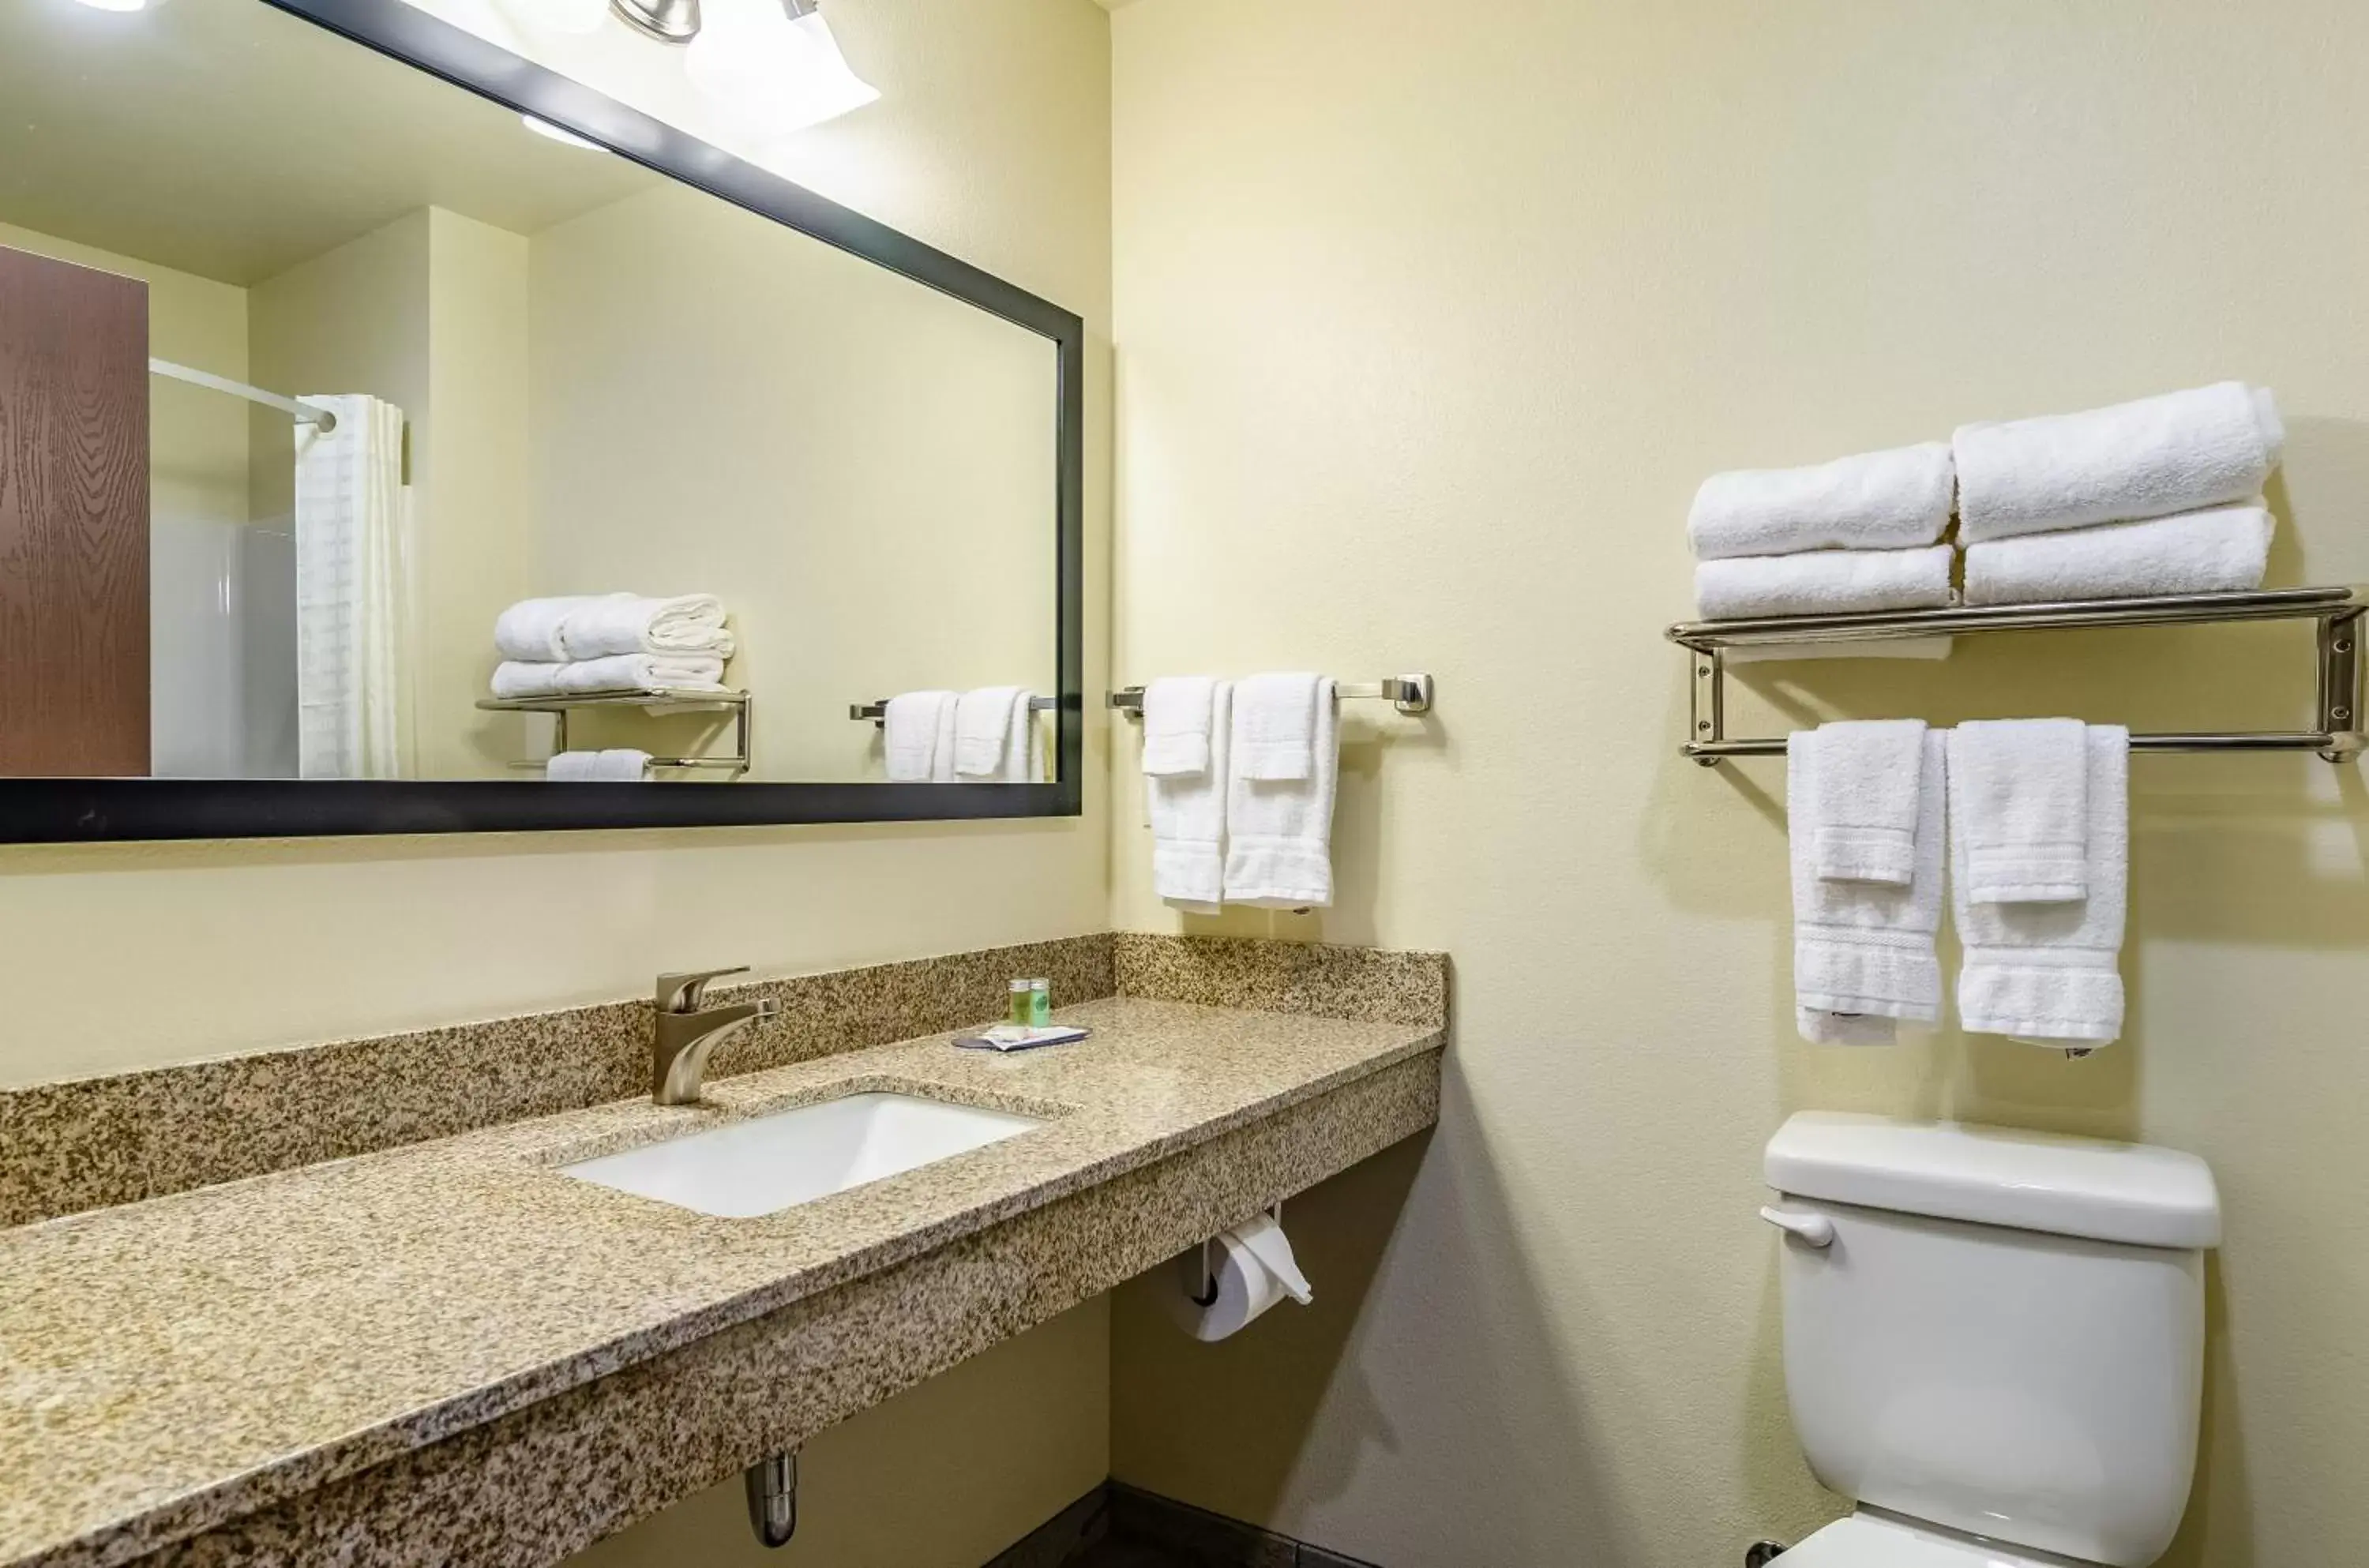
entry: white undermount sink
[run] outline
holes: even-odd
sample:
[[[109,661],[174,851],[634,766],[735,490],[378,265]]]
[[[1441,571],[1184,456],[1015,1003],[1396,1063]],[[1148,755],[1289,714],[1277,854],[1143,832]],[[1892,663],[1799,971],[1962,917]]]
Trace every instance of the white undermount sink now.
[[[716,1217],[744,1218],[769,1214],[1016,1136],[1043,1123],[1039,1117],[960,1105],[894,1092],[869,1092],[784,1110],[658,1143],[561,1166],[562,1173]]]

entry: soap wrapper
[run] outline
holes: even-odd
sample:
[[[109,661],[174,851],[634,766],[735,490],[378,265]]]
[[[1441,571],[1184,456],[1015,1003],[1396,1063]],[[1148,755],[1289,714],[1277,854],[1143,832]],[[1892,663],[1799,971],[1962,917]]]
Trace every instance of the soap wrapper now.
[[[1083,1026],[1065,1025],[1026,1026],[1001,1024],[984,1030],[978,1035],[956,1037],[954,1042],[957,1047],[1011,1052],[1082,1040],[1090,1036],[1091,1030]]]

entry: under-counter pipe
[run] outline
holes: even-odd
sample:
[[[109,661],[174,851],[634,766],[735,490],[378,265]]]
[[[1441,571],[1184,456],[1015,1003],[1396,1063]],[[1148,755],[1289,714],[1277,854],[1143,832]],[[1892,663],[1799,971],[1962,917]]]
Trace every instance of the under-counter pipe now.
[[[747,1468],[744,1480],[751,1528],[761,1545],[775,1550],[789,1543],[797,1528],[798,1450],[793,1449],[769,1457]]]

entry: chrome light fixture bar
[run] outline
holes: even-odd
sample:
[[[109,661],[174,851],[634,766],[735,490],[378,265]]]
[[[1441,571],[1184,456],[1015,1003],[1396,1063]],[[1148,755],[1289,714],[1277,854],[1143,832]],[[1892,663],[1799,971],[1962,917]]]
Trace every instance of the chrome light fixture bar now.
[[[700,0],[612,0],[612,10],[621,19],[647,36],[665,44],[687,44],[699,34],[702,25]]]

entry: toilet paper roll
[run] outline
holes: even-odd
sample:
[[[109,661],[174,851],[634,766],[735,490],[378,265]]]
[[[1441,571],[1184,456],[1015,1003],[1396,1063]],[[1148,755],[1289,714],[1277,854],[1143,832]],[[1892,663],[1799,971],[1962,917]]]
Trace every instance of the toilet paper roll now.
[[[1220,1234],[1206,1248],[1208,1267],[1215,1279],[1214,1299],[1196,1299],[1209,1282],[1204,1276],[1204,1249],[1196,1246],[1174,1260],[1174,1286],[1169,1296],[1171,1314],[1184,1331],[1206,1343],[1229,1338],[1283,1299],[1290,1299],[1307,1304],[1313,1293],[1298,1266],[1287,1236],[1273,1219],[1264,1215],[1244,1225]]]

